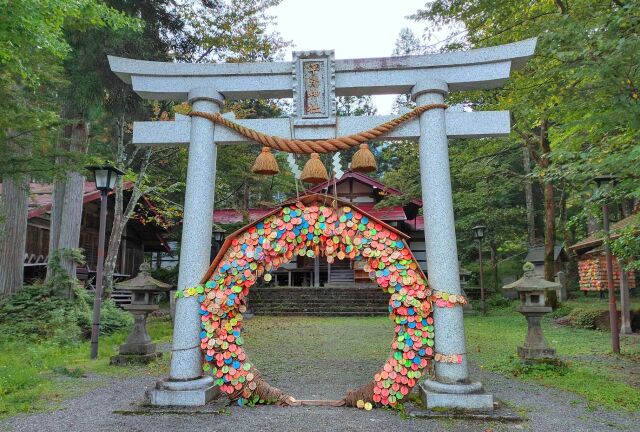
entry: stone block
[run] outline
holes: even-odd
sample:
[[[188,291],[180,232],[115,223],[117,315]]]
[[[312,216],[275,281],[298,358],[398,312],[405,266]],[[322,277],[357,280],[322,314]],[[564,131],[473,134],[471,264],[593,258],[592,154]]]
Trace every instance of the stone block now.
[[[162,353],[158,352],[154,352],[147,354],[122,354],[116,355],[111,357],[110,362],[111,365],[122,366],[133,364],[147,364],[158,358],[162,357]]]
[[[551,348],[534,348],[521,346],[517,346],[517,350],[519,357],[525,360],[533,360],[552,359],[556,359],[556,354],[555,349]]]
[[[155,343],[125,343],[119,346],[119,350],[120,354],[125,355],[150,355],[156,352],[156,347]]]
[[[420,383],[419,388],[421,399],[426,408],[430,410],[437,409],[443,409],[487,412],[494,410],[494,402],[493,395],[482,392],[482,387],[480,383],[462,384],[455,384],[449,385],[426,380]]]
[[[219,394],[217,387],[212,386],[204,389],[178,391],[172,390],[168,390],[152,389],[147,391],[146,396],[146,400],[148,404],[156,406],[201,406],[205,405]]]

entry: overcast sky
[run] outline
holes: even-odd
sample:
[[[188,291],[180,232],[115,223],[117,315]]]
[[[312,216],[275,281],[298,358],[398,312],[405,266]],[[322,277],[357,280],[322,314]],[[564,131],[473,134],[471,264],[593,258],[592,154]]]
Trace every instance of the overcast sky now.
[[[405,18],[425,5],[425,0],[396,0],[392,2],[385,0],[284,0],[280,5],[270,11],[276,18],[276,28],[286,40],[291,40],[294,45],[293,49],[300,50],[334,49],[337,59],[391,56],[400,28],[410,27],[418,36],[422,36],[425,25]],[[380,115],[389,113],[395,96],[375,96],[374,100]],[[285,60],[291,60],[291,50],[288,51]]]

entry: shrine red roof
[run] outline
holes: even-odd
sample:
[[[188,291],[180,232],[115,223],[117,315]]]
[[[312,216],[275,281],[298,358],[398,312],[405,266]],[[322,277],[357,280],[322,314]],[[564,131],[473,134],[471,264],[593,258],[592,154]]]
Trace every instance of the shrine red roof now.
[[[208,280],[234,239],[259,221],[271,215],[279,212],[281,208],[290,205],[299,201],[306,205],[316,202],[330,202],[334,200],[334,197],[329,196],[317,193],[313,193],[286,201],[281,203],[273,209],[259,209],[265,213],[260,217],[234,232],[230,234],[225,238],[224,242],[205,275],[200,282],[203,283]],[[347,201],[338,198],[336,201],[338,205],[351,207],[356,209],[373,221],[380,223],[383,227],[396,234],[405,241],[410,237],[408,235],[379,219],[372,214],[362,208],[361,205]],[[214,214],[214,221],[215,217],[216,211]],[[412,258],[413,254],[410,250]]]
[[[407,220],[407,219],[403,206],[395,206],[379,208],[375,208],[376,203],[352,203],[360,209],[368,213],[378,219],[385,221],[403,221]]]
[[[380,208],[376,208],[376,203],[364,203],[352,202],[352,204],[379,220],[387,222],[398,221],[396,222],[406,221],[409,223],[405,207],[398,205]],[[392,195],[401,195],[402,192],[394,188],[387,186],[375,179],[360,173],[348,171],[339,179],[335,181],[337,185],[349,179],[353,179],[369,186],[380,190]],[[215,209],[213,215],[213,222],[217,224],[229,224],[240,223],[244,221],[243,211],[226,207],[225,209]],[[274,209],[272,208],[252,208],[247,210],[248,223],[251,223],[263,217]],[[333,186],[333,179],[314,186],[306,190],[302,197],[319,193]],[[422,206],[422,200],[415,200],[411,202],[418,206]],[[413,223],[413,219],[409,222]]]
[[[340,184],[348,179],[352,178],[370,186],[374,188],[382,190],[391,195],[402,195],[401,191],[392,187],[390,187],[366,175],[352,171],[347,171],[343,176],[336,180],[336,184]],[[333,179],[329,180],[311,187],[305,191],[305,194],[319,193],[333,185]]]
[[[604,233],[600,231],[593,234],[569,247],[571,249],[578,253],[582,253],[586,249],[591,249],[599,246],[603,243]],[[640,210],[636,210],[633,214],[619,221],[611,226],[611,239],[619,238],[620,234],[615,232],[625,228],[631,225],[635,222],[640,222]]]
[[[413,220],[406,222],[408,223],[413,227],[415,231],[424,231],[424,217],[422,216],[416,216],[415,221]]]
[[[40,216],[50,211],[52,207],[53,184],[34,183],[30,183],[29,204],[28,219]],[[94,182],[89,181],[85,181],[84,186],[83,204],[96,200],[100,198],[100,191],[96,190]],[[131,189],[134,185],[134,182],[126,181],[123,186],[125,190]],[[0,195],[2,192],[2,185],[0,182]]]
[[[36,183],[30,183],[28,219],[30,219],[41,216],[51,211],[52,207],[53,184]],[[156,241],[161,245],[159,250],[169,252],[171,249],[166,240],[159,232],[166,232],[166,228],[157,224],[149,225],[136,220],[137,224],[136,229],[142,235],[150,241]],[[100,199],[100,191],[95,188],[95,183],[90,181],[85,181],[83,193],[83,205],[90,202]],[[141,199],[147,209],[154,212],[155,208],[152,202],[143,195]],[[133,188],[135,182],[125,181],[123,185],[124,190],[129,190]],[[2,192],[2,185],[0,182],[0,195]],[[109,195],[114,194],[111,191]]]
[[[243,211],[234,209],[215,209],[213,215],[213,222],[217,224],[230,224],[243,222],[244,218]],[[274,208],[268,209],[270,208],[264,209],[253,208],[247,210],[249,223],[253,222],[261,218],[271,212]]]
[[[402,206],[395,206],[378,209],[374,208],[375,203],[351,203],[379,220],[387,222],[392,221],[404,221],[408,219]],[[213,214],[213,222],[217,224],[228,224],[239,223],[243,221],[243,211],[234,209],[216,209]],[[247,209],[248,223],[251,223],[263,217],[272,211],[274,208],[259,209],[257,208]]]

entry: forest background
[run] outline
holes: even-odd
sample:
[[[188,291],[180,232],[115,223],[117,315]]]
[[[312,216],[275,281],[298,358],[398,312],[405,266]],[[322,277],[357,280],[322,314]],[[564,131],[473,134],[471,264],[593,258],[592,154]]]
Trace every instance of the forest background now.
[[[459,255],[463,265],[474,271],[477,251],[470,228],[484,223],[490,232],[485,243],[491,269],[489,286],[499,287],[501,272],[516,272],[529,246],[545,244],[545,276],[553,279],[553,246],[559,244],[569,245],[600,229],[601,204],[608,201],[614,221],[630,215],[640,200],[640,102],[639,98],[640,6],[638,1],[556,0],[536,1],[431,0],[411,17],[433,31],[447,27],[454,29],[447,38],[431,45],[430,30],[419,36],[408,29],[399,29],[394,56],[472,49],[539,37],[536,53],[523,70],[513,73],[506,87],[492,91],[455,93],[446,102],[460,109],[512,111],[512,132],[509,137],[449,141]],[[110,289],[121,233],[135,209],[123,200],[122,181],[133,181],[133,203],[144,193],[162,210],[162,220],[181,220],[187,153],[186,147],[137,148],[130,144],[133,120],[169,120],[190,108],[185,104],[143,101],[109,70],[106,55],[186,63],[280,61],[291,42],[283,39],[269,11],[281,0],[124,1],[120,0],[0,0],[0,149],[3,195],[0,204],[0,298],[22,287],[22,262],[29,196],[28,182],[54,183],[50,250],[58,255],[56,269],[75,275],[84,177],[86,164],[110,162],[127,173],[117,186],[114,228],[108,243],[105,282]],[[282,154],[277,154],[282,172],[267,179],[251,174],[250,167],[261,148],[256,145],[219,149],[215,208],[230,207],[241,209],[271,205],[295,195],[299,188]],[[385,200],[381,205],[421,198],[416,142],[382,142],[372,146],[380,167],[374,175],[405,193],[402,197]],[[289,115],[288,100],[244,100],[225,103],[224,111],[233,111],[237,118],[265,118]],[[637,223],[629,226],[611,246],[629,268],[640,269],[640,242]],[[370,97],[339,98],[339,115],[368,115],[376,112]],[[615,174],[617,185],[597,190],[593,181],[594,175]],[[411,105],[406,95],[399,95],[394,106],[395,113]],[[343,170],[351,157],[342,156]]]

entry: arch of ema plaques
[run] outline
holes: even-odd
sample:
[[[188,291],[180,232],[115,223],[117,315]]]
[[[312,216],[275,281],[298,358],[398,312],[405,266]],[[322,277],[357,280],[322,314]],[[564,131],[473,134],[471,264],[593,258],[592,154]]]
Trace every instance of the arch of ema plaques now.
[[[294,52],[292,62],[197,64],[178,64],[109,57],[111,69],[143,98],[159,100],[190,101],[193,110],[211,114],[218,113],[225,100],[268,98],[293,98],[294,114],[291,118],[236,120],[239,124],[263,133],[288,139],[316,140],[354,134],[390,120],[392,116],[335,117],[335,97],[387,94],[411,94],[417,105],[442,104],[448,92],[498,88],[508,80],[511,71],[522,67],[535,51],[536,39],[462,52],[386,58],[335,60],[333,51],[314,51]],[[418,140],[429,286],[432,292],[461,295],[453,209],[447,138],[506,136],[510,131],[509,111],[466,112],[453,109],[436,108],[426,111],[378,139]],[[139,145],[188,145],[189,149],[178,286],[179,291],[196,286],[208,269],[215,184],[217,146],[249,142],[246,138],[232,130],[201,117],[176,116],[175,122],[134,122],[133,143]],[[432,313],[435,351],[443,361],[435,361],[435,376],[418,383],[422,397],[428,408],[493,409],[493,396],[483,392],[481,383],[470,380],[465,345],[462,307],[439,307],[436,303]],[[203,405],[221,392],[213,377],[202,370],[201,333],[202,316],[198,295],[183,296],[177,300],[169,378],[160,380],[147,394],[149,403],[156,405]],[[308,74],[312,68],[314,79],[311,83]],[[447,361],[454,356],[457,362]]]

